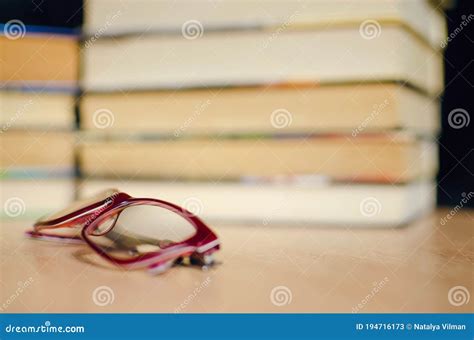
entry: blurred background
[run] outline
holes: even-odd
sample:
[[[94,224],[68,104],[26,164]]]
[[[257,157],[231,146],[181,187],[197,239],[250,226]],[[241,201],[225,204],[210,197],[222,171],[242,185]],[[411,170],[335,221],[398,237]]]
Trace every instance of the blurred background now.
[[[87,196],[108,187],[117,187],[136,196],[153,196],[175,202],[208,219],[219,221],[301,222],[314,224],[394,226],[408,223],[441,206],[473,206],[472,103],[467,99],[473,88],[472,71],[472,1],[370,1],[219,1],[162,0],[116,1],[0,0],[0,86],[2,195],[3,218],[35,218],[81,196]]]

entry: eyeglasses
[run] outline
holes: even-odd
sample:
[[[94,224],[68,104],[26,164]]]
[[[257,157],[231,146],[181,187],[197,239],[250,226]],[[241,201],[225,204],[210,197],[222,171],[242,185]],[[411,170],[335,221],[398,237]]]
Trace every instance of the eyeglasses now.
[[[190,212],[174,204],[162,200],[147,198],[134,198],[127,194],[116,190],[108,190],[89,200],[77,202],[68,208],[50,216],[38,220],[27,234],[31,238],[47,240],[53,240],[71,243],[86,243],[101,257],[114,264],[128,269],[143,268],[147,267],[151,273],[159,274],[165,271],[176,263],[188,258],[192,264],[209,265],[213,263],[213,253],[220,249],[220,242],[216,234],[200,219]]]

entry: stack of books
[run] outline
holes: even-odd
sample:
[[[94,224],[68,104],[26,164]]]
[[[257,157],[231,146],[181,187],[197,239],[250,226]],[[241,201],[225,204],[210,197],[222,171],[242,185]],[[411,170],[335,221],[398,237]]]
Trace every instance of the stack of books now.
[[[73,199],[75,193],[74,168],[74,158],[75,96],[78,85],[77,80],[79,60],[78,35],[67,29],[26,26],[21,20],[12,20],[0,25],[0,139],[1,151],[0,166],[2,218],[34,218],[57,209]]]
[[[153,196],[179,203],[210,220],[226,221],[279,222],[301,222],[346,225],[402,225],[420,216],[434,207],[435,193],[434,177],[437,171],[437,148],[434,140],[439,128],[439,104],[437,98],[443,89],[442,42],[445,36],[444,17],[427,1],[386,0],[380,1],[300,1],[280,0],[253,2],[235,0],[198,2],[190,0],[145,2],[126,0],[117,5],[114,1],[92,0],[87,2],[85,30],[89,37],[84,47],[84,66],[82,84],[85,93],[80,106],[81,126],[88,138],[79,151],[81,171],[88,179],[80,187],[81,194],[86,195],[110,186],[118,187],[137,196]]]

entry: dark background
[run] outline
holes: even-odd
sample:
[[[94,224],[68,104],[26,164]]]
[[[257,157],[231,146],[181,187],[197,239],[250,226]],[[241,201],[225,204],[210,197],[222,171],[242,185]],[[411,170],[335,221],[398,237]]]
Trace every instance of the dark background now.
[[[83,18],[82,0],[0,0],[0,23],[4,23],[10,20],[15,19],[20,20],[27,25],[40,25],[64,27],[74,28],[78,27],[82,24]]]
[[[468,193],[474,191],[474,109],[473,105],[474,93],[474,19],[448,44],[445,53],[445,82],[446,86],[442,101],[442,132],[439,140],[440,156],[440,171],[438,177],[438,204],[443,205],[459,205],[463,193]],[[456,29],[462,21],[463,14],[467,17],[474,12],[474,0],[463,0],[453,4],[453,8],[449,8],[445,11],[448,27],[448,34]],[[462,108],[468,112],[471,120],[469,125],[461,129],[454,129],[448,125],[448,113],[457,108]],[[470,199],[469,206],[474,207],[474,202]]]
[[[474,19],[448,44],[445,53],[445,78],[446,88],[442,98],[442,132],[439,139],[440,159],[440,171],[438,177],[438,205],[457,205],[463,197],[463,193],[474,191],[474,109],[473,105],[474,91],[474,34]],[[82,0],[0,0],[0,23],[4,23],[12,19],[18,19],[29,25],[42,25],[75,28],[80,27],[83,20]],[[462,16],[468,17],[470,14],[474,14],[474,0],[459,0],[450,2],[444,7],[448,26],[448,34],[460,26],[463,20]],[[447,118],[450,111],[461,107],[469,113],[471,121],[469,125],[461,129],[455,129],[449,126]],[[474,200],[470,200],[467,205],[474,207]]]

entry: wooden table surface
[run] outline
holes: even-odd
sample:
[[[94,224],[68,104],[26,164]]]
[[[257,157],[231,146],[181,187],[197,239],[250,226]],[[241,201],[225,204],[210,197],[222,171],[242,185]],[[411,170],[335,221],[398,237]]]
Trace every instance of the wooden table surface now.
[[[3,222],[0,233],[0,311],[7,312],[435,312],[474,312],[474,265],[474,210],[462,209],[446,224],[439,222],[450,210],[441,210],[407,227],[396,229],[325,228],[310,226],[230,225],[214,226],[224,244],[217,257],[221,264],[207,270],[178,266],[159,276],[151,276],[145,271],[126,271],[104,265],[85,245],[64,245],[27,239],[22,235],[29,222]]]

